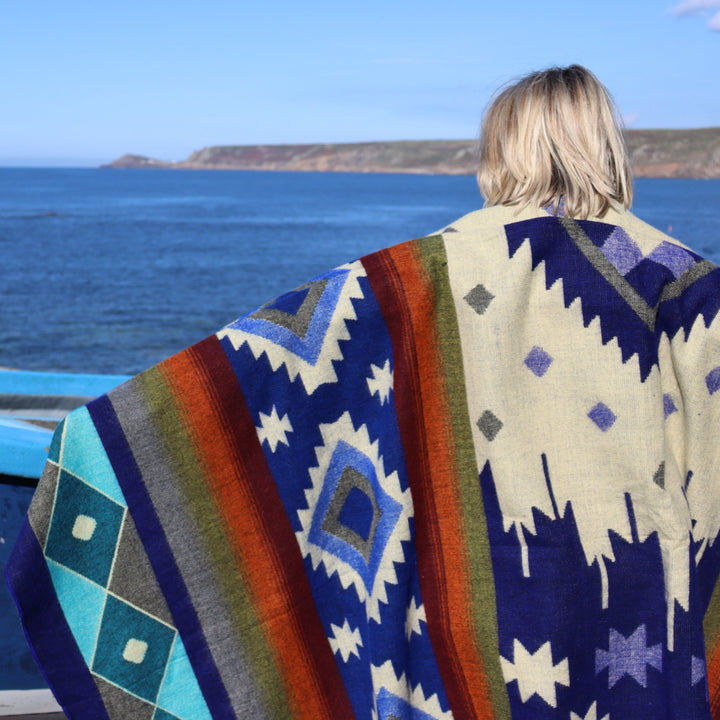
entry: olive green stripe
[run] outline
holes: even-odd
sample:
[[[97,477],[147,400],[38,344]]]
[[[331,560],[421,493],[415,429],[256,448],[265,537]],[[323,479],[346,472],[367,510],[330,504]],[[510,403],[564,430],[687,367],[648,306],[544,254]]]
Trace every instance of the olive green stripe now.
[[[205,481],[206,476],[189,413],[182,403],[182,387],[175,384],[172,377],[160,369],[154,369],[140,376],[141,391],[148,415],[142,442],[154,439],[153,455],[161,460],[167,471],[157,475],[154,469],[146,478],[148,488],[199,617],[218,669],[235,708],[245,708],[259,718],[285,718],[288,711],[282,681],[278,675],[272,651],[266,643],[254,610],[252,589],[239,572],[224,532],[219,510]],[[173,531],[178,523],[185,525],[178,534]],[[196,553],[190,553],[189,541],[195,545]],[[169,492],[168,484],[175,492]]]
[[[466,552],[469,562],[469,567],[474,618],[477,639],[483,659],[497,718],[501,720],[511,720],[510,707],[500,662],[495,588],[486,518],[479,479],[466,392],[463,359],[458,322],[448,274],[448,263],[444,242],[441,236],[432,236],[419,241],[420,255],[434,286],[436,301],[437,328],[447,391],[447,400],[452,427],[451,434],[456,453],[456,461],[463,515]]]
[[[192,422],[191,412],[184,404],[182,386],[175,385],[172,374],[162,374],[169,391],[169,396],[152,396],[161,383],[148,383],[148,398],[156,413],[163,413],[163,438],[183,438],[180,443],[166,443],[165,451],[173,464],[180,489],[187,501],[186,506],[191,514],[197,536],[202,540],[215,581],[223,594],[218,600],[225,606],[231,625],[228,629],[240,640],[238,645],[244,660],[261,693],[265,710],[271,718],[286,718],[290,712],[282,679],[279,674],[275,654],[262,631],[262,623],[255,610],[260,605],[251,584],[238,567],[224,530],[223,515],[206,483],[207,469],[203,467],[203,460],[198,440],[198,432]],[[232,658],[224,658],[232,665]]]
[[[167,434],[174,431],[178,447],[182,442],[182,428],[177,429],[173,409],[172,396],[164,390],[162,377],[156,369],[152,369],[125,387],[110,393],[110,399],[142,476],[154,510],[160,522],[184,582],[223,683],[233,704],[239,699],[238,684],[242,687],[251,705],[256,706],[259,717],[267,717],[255,687],[252,673],[238,657],[238,643],[226,629],[230,623],[212,566],[208,562],[207,553],[192,517],[188,515],[189,502],[178,485],[178,473],[174,467],[165,439],[158,428],[162,427]],[[236,667],[232,668],[227,660],[232,660]],[[239,683],[245,676],[248,682]]]
[[[720,582],[716,583],[707,609],[704,618],[703,626],[706,644],[706,648],[709,652],[715,643],[720,640]]]

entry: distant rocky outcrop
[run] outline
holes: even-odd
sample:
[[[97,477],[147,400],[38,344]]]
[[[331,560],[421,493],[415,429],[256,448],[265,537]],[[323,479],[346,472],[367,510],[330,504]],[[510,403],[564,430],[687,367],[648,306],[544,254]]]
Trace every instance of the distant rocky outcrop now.
[[[108,167],[125,169],[126,168],[170,168],[175,167],[178,163],[166,162],[143,156],[134,154],[125,154],[111,163],[100,167]]]
[[[637,177],[693,178],[720,178],[720,127],[679,130],[653,129],[649,130],[630,130],[626,132],[626,140],[632,159],[634,171]]]
[[[128,154],[103,167],[118,168],[227,169],[258,170],[405,173],[468,175],[474,174],[477,162],[476,140],[437,140],[433,141],[397,141],[352,143],[214,146],[193,152],[185,161],[167,162],[142,156]],[[636,177],[696,178],[720,178],[720,127],[714,128],[671,130],[627,130],[626,137]]]

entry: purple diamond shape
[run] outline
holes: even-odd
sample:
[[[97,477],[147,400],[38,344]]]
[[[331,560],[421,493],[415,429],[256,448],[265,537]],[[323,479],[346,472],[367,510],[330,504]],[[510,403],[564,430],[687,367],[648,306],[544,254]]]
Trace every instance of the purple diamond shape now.
[[[648,256],[648,258],[665,266],[677,277],[694,265],[696,261],[690,253],[681,247],[665,241],[653,250]]]
[[[710,395],[712,395],[720,389],[720,366],[715,368],[707,375],[705,379],[706,385]]]
[[[622,228],[617,227],[607,239],[600,249],[610,262],[624,275],[634,268],[643,258],[642,253],[638,247]]]
[[[539,346],[534,346],[530,351],[524,361],[525,365],[538,377],[542,377],[546,372],[553,360],[552,356],[551,356]]]
[[[603,403],[599,402],[588,412],[588,416],[604,433],[613,425],[617,418],[615,414]]]
[[[670,394],[667,393],[663,395],[663,399],[664,413],[666,418],[678,410]]]

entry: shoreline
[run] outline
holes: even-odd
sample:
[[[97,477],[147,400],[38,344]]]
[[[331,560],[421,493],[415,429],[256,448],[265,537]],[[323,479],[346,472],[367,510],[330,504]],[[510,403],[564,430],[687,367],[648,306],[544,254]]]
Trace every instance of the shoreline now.
[[[477,140],[427,140],[345,143],[210,146],[191,153],[186,160],[171,162],[129,153],[100,167],[114,169],[238,170],[298,172],[336,172],[456,175],[471,176],[475,174],[477,159]],[[671,178],[720,179],[720,127],[676,130],[626,130],[625,135],[635,178]]]

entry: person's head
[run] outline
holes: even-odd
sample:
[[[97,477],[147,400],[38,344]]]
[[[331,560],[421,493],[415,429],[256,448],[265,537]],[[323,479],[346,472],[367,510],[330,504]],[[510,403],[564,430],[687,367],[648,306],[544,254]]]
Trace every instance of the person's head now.
[[[577,64],[566,68],[554,68],[530,74],[499,91],[484,116],[480,137],[478,183],[487,205],[553,206],[556,213],[562,197],[565,215],[578,218],[603,215],[613,201],[626,208],[632,204],[632,177],[630,164],[614,103],[607,90],[591,72]]]

